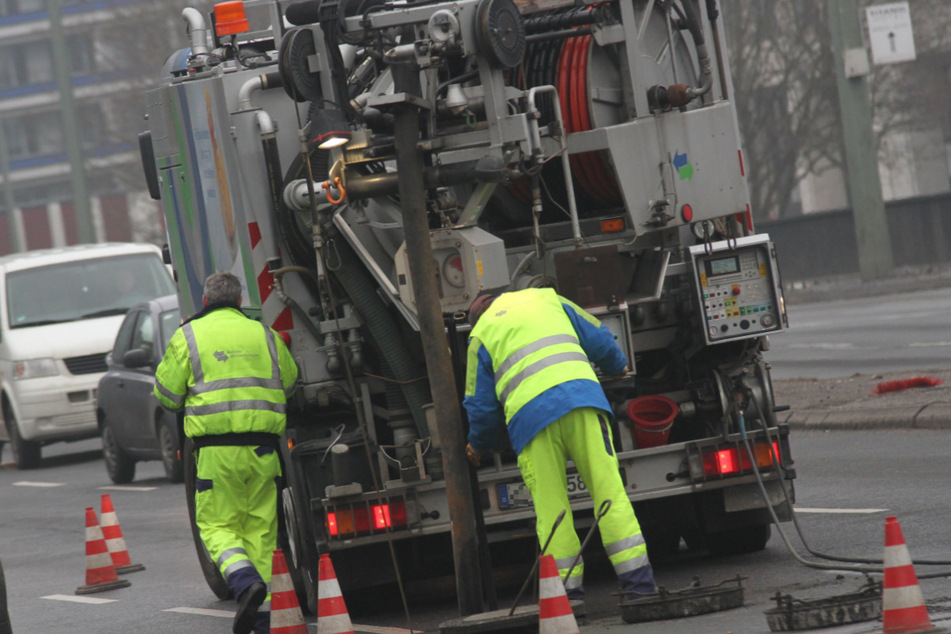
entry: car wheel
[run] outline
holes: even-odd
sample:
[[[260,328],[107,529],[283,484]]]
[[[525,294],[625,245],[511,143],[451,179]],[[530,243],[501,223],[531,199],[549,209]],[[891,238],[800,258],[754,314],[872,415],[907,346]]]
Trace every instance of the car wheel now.
[[[12,627],[10,621],[8,610],[5,578],[3,572],[2,564],[0,564],[0,634],[12,634]]]
[[[186,500],[192,535],[199,561],[200,567],[207,584],[217,598],[223,600],[231,598],[232,594],[216,563],[212,558],[200,536],[200,530],[196,523],[195,496],[197,473],[197,465],[194,459],[194,448],[191,438],[186,440],[182,455]]]
[[[161,456],[166,476],[171,483],[179,483],[183,482],[183,465],[179,455],[179,443],[177,437],[177,433],[172,424],[160,420],[158,430],[158,439]]]
[[[109,478],[116,484],[125,484],[130,482],[134,479],[135,471],[135,461],[120,447],[110,426],[107,422],[103,422],[101,429],[104,461]]]
[[[14,462],[20,470],[34,469],[40,466],[41,456],[41,446],[39,442],[26,440],[21,437],[16,420],[9,406],[5,406],[3,412],[9,438],[10,446]]]

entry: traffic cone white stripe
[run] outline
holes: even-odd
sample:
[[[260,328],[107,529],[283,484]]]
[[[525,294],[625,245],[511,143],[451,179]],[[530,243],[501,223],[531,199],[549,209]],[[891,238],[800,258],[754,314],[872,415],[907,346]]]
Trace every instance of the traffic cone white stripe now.
[[[126,551],[127,547],[124,538],[120,537],[119,538],[105,539],[108,548],[110,552],[117,552]]]
[[[271,628],[283,628],[292,627],[298,625],[300,621],[298,617],[287,610],[279,610],[281,611],[276,611],[271,614]]]
[[[106,553],[92,554],[87,555],[87,567],[94,570],[105,568],[113,565],[112,562],[111,557],[107,551]]]
[[[909,553],[908,555],[907,545],[903,544],[900,545],[886,546],[884,551],[883,564],[885,568],[902,566],[910,564]]]
[[[896,588],[887,588],[883,589],[883,603],[891,606],[890,609],[900,609],[915,608],[924,604],[923,595],[919,585]]]
[[[352,632],[353,628],[348,613],[338,615],[318,617],[318,632]]]
[[[541,597],[555,597],[559,594],[559,590],[563,591],[564,585],[560,577],[549,577],[545,578],[540,578],[539,593]]]

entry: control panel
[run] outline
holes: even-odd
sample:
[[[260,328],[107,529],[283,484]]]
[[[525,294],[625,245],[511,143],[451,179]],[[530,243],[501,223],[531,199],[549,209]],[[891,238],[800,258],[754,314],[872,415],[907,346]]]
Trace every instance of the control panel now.
[[[691,247],[690,251],[705,331],[705,339],[708,344],[757,336],[781,330],[788,326],[779,278],[774,246],[766,236],[752,236]]]

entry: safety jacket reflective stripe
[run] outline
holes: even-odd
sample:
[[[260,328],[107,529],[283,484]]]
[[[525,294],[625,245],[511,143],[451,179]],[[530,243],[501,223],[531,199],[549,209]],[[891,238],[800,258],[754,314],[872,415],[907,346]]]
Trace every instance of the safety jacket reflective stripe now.
[[[201,360],[192,325],[189,323],[182,326],[182,331],[188,346],[190,360],[196,384],[189,389],[190,394],[206,394],[222,390],[257,388],[269,390],[283,390],[280,378],[279,360],[273,333],[270,329],[264,328],[271,362],[271,378],[251,377],[228,378],[205,381],[201,364]],[[267,410],[279,413],[286,413],[285,403],[275,403],[264,400],[249,400],[233,400],[198,406],[186,406],[185,411],[186,416],[199,416],[248,410]]]
[[[185,434],[191,437],[236,433],[261,432],[282,435],[285,427],[286,398],[293,390],[297,377],[297,368],[288,350],[271,329],[246,317],[235,308],[220,308],[184,325],[173,335],[162,362],[156,372],[155,394],[163,405],[172,409],[185,410]]]
[[[491,304],[470,334],[464,404],[467,410],[470,426],[468,440],[477,451],[486,451],[494,445],[499,431],[507,426],[513,449],[518,453],[540,430],[572,409],[580,407],[595,407],[610,413],[610,406],[590,364],[594,362],[609,375],[619,373],[627,362],[612,333],[594,317],[572,302],[556,294],[553,289],[525,289],[515,292],[502,294]]]
[[[509,420],[526,403],[549,388],[567,381],[582,378],[597,381],[588,359],[580,345],[571,322],[565,313],[560,298],[550,289],[527,289],[517,293],[504,293],[495,300],[473,331],[472,336],[480,339],[489,352],[496,366],[495,376],[496,393]]]
[[[499,399],[504,406],[509,395],[515,390],[526,380],[542,371],[568,361],[579,361],[585,363],[589,362],[587,358],[582,352],[561,352],[540,360],[526,367],[514,375],[499,394]]]
[[[170,390],[160,383],[156,382],[155,389],[159,392],[159,397],[164,396],[171,405],[171,409],[177,410],[181,408],[184,403],[186,395],[184,394],[176,394],[170,391]]]

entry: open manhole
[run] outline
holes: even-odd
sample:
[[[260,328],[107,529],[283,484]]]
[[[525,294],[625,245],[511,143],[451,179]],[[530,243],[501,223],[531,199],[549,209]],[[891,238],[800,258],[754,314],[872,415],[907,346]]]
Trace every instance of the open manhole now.
[[[741,607],[744,601],[742,582],[743,578],[739,574],[736,578],[727,580],[713,586],[702,586],[696,577],[692,585],[681,590],[669,590],[660,586],[657,593],[646,595],[637,595],[633,593],[622,593],[619,605],[622,619],[627,623],[634,623],[687,617]]]
[[[778,606],[765,612],[770,630],[774,632],[805,630],[829,627],[878,619],[882,614],[882,587],[880,582],[869,579],[858,591],[838,596],[812,600],[798,600],[789,595],[777,592],[773,599]]]

